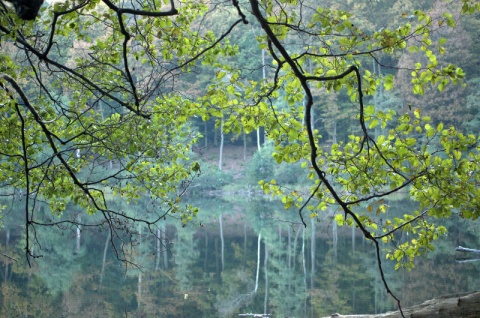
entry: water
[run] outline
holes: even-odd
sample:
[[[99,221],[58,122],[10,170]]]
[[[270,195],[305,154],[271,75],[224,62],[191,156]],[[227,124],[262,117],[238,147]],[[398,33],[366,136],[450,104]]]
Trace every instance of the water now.
[[[183,228],[176,219],[168,219],[151,233],[140,225],[136,230],[142,235],[132,244],[126,244],[128,240],[115,239],[116,251],[111,245],[109,231],[84,230],[78,238],[75,229],[60,230],[52,228],[39,229],[38,238],[42,248],[36,251],[44,256],[34,260],[32,268],[28,268],[23,254],[24,240],[21,229],[12,222],[1,232],[0,251],[16,258],[18,263],[1,256],[1,317],[248,317],[247,314],[267,314],[271,317],[322,317],[337,312],[344,314],[363,313],[378,313],[395,309],[395,301],[387,295],[379,274],[373,246],[362,238],[357,230],[346,227],[336,227],[328,216],[319,220],[307,220],[307,229],[301,225],[297,210],[286,211],[277,203],[259,198],[209,198],[194,202],[203,209],[197,219]],[[480,243],[476,233],[478,223],[454,219],[446,221],[450,235],[436,244],[436,252],[418,260],[413,271],[395,271],[392,264],[382,258],[384,269],[389,286],[405,307],[437,296],[480,289],[479,262],[457,263],[454,248],[459,245],[480,248]],[[118,261],[122,247],[132,263]]]

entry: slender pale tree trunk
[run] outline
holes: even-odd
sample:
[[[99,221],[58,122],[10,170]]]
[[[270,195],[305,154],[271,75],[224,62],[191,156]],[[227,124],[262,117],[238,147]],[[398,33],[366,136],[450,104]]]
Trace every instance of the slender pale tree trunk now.
[[[81,245],[81,225],[79,224],[77,224],[76,233],[76,249],[77,253],[79,253]],[[77,222],[79,223],[81,222],[81,218],[79,214],[77,217]]]
[[[162,232],[160,228],[157,228],[156,235],[156,258],[155,267],[155,271],[158,271],[160,266],[161,245],[161,232]]]
[[[266,71],[265,54],[265,50],[262,50],[262,66],[263,64],[262,71],[262,75],[264,81],[266,78]],[[261,147],[260,132],[260,128],[257,128],[257,145],[258,151],[261,151]]]
[[[351,232],[352,238],[352,251],[355,252],[355,226],[352,226]]]
[[[166,241],[166,233],[167,227],[165,223],[164,224],[163,229],[161,232],[161,240],[165,246],[167,244]],[[165,249],[165,251],[163,254],[164,269],[168,269],[169,265],[168,264],[168,256],[167,249]]]
[[[333,143],[336,144],[337,142],[337,122],[335,118],[333,121],[333,126],[332,128],[333,132],[332,136],[333,134]]]
[[[207,149],[208,145],[208,130],[207,121],[204,121],[204,146],[205,150]]]
[[[219,166],[219,170],[222,170],[223,162],[223,154],[224,140],[224,136],[223,127],[224,123],[223,116],[221,120],[220,131],[220,144],[219,163],[218,168]]]
[[[247,159],[247,147],[246,134],[247,133],[243,132],[243,160],[246,161]]]

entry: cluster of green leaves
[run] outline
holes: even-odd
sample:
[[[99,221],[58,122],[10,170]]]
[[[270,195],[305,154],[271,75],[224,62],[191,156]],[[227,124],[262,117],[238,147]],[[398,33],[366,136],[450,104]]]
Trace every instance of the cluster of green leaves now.
[[[442,124],[434,126],[428,116],[421,116],[419,109],[409,113],[398,113],[393,110],[377,111],[373,105],[362,108],[363,95],[374,94],[381,84],[388,90],[394,87],[392,74],[381,79],[367,70],[363,71],[362,91],[354,75],[339,76],[352,65],[362,68],[362,54],[378,48],[387,53],[409,50],[423,52],[429,63],[425,66],[418,64],[412,74],[412,90],[421,95],[425,86],[435,84],[441,92],[447,83],[459,83],[464,77],[464,72],[456,66],[439,67],[436,56],[431,49],[434,24],[428,14],[419,10],[414,13],[418,20],[415,28],[408,23],[393,30],[386,29],[369,36],[354,28],[345,12],[316,8],[311,23],[307,24],[293,13],[287,17],[285,12],[295,12],[295,2],[284,1],[276,7],[265,5],[265,21],[272,25],[273,33],[289,51],[287,57],[272,49],[277,67],[273,82],[255,83],[251,80],[248,85],[262,88],[255,94],[242,95],[246,106],[239,106],[243,111],[251,105],[262,111],[263,117],[257,117],[257,125],[265,126],[269,138],[274,142],[275,150],[273,155],[277,162],[304,162],[303,166],[310,169],[311,188],[308,194],[285,188],[275,180],[259,182],[266,193],[281,197],[286,209],[292,206],[310,211],[310,216],[315,217],[333,205],[355,213],[355,220],[346,215],[338,218],[339,223],[351,224],[358,220],[360,226],[368,230],[372,237],[388,242],[397,230],[413,233],[411,240],[388,253],[388,257],[409,268],[413,265],[413,257],[432,247],[431,242],[445,233],[445,228],[434,220],[448,217],[453,213],[459,213],[463,217],[476,219],[478,212],[478,163],[478,138],[472,135],[466,136],[451,127],[444,129]],[[306,94],[303,79],[311,86],[331,92],[346,90],[353,104],[359,105],[357,116],[361,132],[350,136],[348,141],[333,144],[329,147],[320,147],[322,137],[315,130],[312,137],[307,134],[305,109],[302,105]],[[383,220],[381,224],[372,212],[372,202],[403,190],[408,190],[412,199],[419,202],[419,210],[409,211],[401,218],[390,217],[388,206],[383,204],[377,209]],[[315,39],[322,36],[321,46],[288,46],[294,36]],[[444,14],[445,22],[450,28],[456,26],[450,14]],[[314,159],[326,181],[319,180],[319,173],[309,163]],[[380,128],[387,133],[373,137],[375,128]],[[420,46],[409,44],[408,39],[419,38]],[[344,39],[356,37],[350,49]],[[259,37],[261,48],[267,48],[265,38]],[[312,143],[316,145],[316,156],[312,160]],[[359,41],[360,36],[368,45],[362,46]],[[289,64],[288,57],[294,62],[298,69]],[[282,98],[289,107],[282,107]],[[302,25],[298,29],[291,25]],[[304,72],[299,76],[298,68]]]
[[[387,251],[387,257],[408,268],[413,266],[413,257],[433,248],[432,241],[445,234],[446,230],[437,219],[448,218],[453,213],[472,220],[477,219],[480,208],[478,200],[479,194],[479,138],[472,135],[466,136],[451,127],[445,130],[441,123],[434,127],[428,117],[422,116],[419,110],[399,116],[392,110],[386,113],[374,111],[373,105],[365,109],[367,125],[373,128],[378,124],[386,128],[394,118],[398,123],[387,134],[378,136],[376,140],[365,144],[362,136],[350,136],[350,140],[345,143],[333,144],[329,151],[323,151],[319,159],[343,202],[355,209],[358,218],[374,237],[381,238],[386,243],[393,239],[395,230],[399,229],[412,234],[410,241]],[[389,206],[377,198],[384,198],[403,189],[408,189],[411,198],[419,203],[418,209],[406,212],[402,218],[390,217]],[[314,217],[337,203],[331,192],[317,181],[310,190],[316,200],[311,200],[304,208]],[[275,180],[260,182],[265,192],[277,196],[281,196],[286,209],[294,205],[298,208],[303,208],[305,194],[294,191],[286,192]],[[339,224],[355,225],[353,218],[347,218],[338,213],[336,219]],[[279,146],[279,151],[285,153],[287,148]],[[316,179],[316,175],[310,171],[310,179]],[[295,156],[296,152],[289,154]]]
[[[212,61],[221,54],[228,55],[235,51],[233,46],[219,42],[213,33],[194,26],[208,8],[203,4],[192,1],[182,3],[182,11],[170,10],[169,3],[158,4],[160,9],[166,8],[164,15],[155,15],[156,11],[114,12],[112,2],[90,1],[77,6],[73,3],[55,3],[34,23],[25,23],[10,15],[0,14],[2,38],[1,43],[6,49],[1,55],[1,82],[2,118],[5,122],[0,131],[0,137],[3,143],[1,151],[2,195],[12,193],[16,188],[26,192],[25,209],[34,211],[37,199],[49,202],[50,210],[59,216],[69,212],[67,206],[71,203],[92,215],[101,211],[112,230],[116,225],[116,219],[154,223],[168,213],[177,213],[184,224],[195,216],[197,209],[188,205],[183,205],[180,198],[189,184],[200,172],[199,164],[190,159],[191,147],[197,140],[198,134],[191,128],[190,119],[204,111],[200,106],[176,92],[175,79],[191,68],[199,56]],[[135,204],[147,197],[156,202],[155,214],[133,214],[126,209],[112,205],[111,197],[117,197],[121,202]],[[33,219],[27,219],[27,230]],[[43,61],[37,64],[33,60]]]

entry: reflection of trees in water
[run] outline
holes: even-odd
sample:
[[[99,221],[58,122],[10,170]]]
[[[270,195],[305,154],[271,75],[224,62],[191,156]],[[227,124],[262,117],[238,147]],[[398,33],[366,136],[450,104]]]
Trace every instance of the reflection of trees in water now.
[[[39,316],[57,316],[60,307],[68,317],[86,317],[92,310],[105,316],[133,316],[141,314],[164,317],[209,316],[231,317],[243,313],[269,313],[275,316],[315,317],[328,316],[334,312],[351,313],[383,312],[393,308],[393,303],[386,295],[378,274],[375,257],[371,253],[368,241],[355,240],[355,230],[330,224],[326,226],[311,219],[308,228],[280,220],[294,220],[298,211],[285,211],[283,207],[268,201],[253,199],[236,202],[229,202],[217,198],[205,203],[198,222],[183,227],[175,221],[166,219],[153,233],[145,229],[137,228],[141,239],[130,246],[132,258],[141,266],[142,271],[132,269],[125,275],[125,267],[120,266],[108,241],[108,232],[91,232],[86,227],[82,229],[79,251],[76,227],[62,241],[54,240],[55,233],[42,232],[42,248],[55,256],[51,260],[44,258],[38,260],[38,267],[29,270],[2,258],[0,303],[11,305],[0,313],[0,318],[16,316],[10,309],[17,305],[17,314],[27,315],[34,304]],[[418,302],[433,295],[472,289],[479,285],[478,270],[480,264],[454,264],[454,245],[480,246],[473,227],[446,220],[454,243],[441,241],[436,245],[438,253],[417,262],[417,267],[410,273],[396,271],[385,261],[386,274],[394,290],[403,292],[402,299],[405,305]],[[0,234],[0,249],[21,260],[23,244],[15,228]],[[57,297],[52,296],[49,286],[57,283]],[[407,237],[405,233],[396,237],[399,242]],[[61,257],[63,264],[58,263],[56,256]],[[424,284],[430,285],[425,291]]]
[[[227,317],[231,316],[241,308],[243,307],[247,307],[253,302],[255,294],[253,293],[239,294],[229,297],[225,299],[222,298],[217,300],[216,308],[220,317]]]
[[[230,290],[230,294],[226,297],[218,296],[216,306],[221,317],[225,317],[230,316],[235,312],[242,308],[248,307],[253,301],[256,294],[258,290],[259,282],[260,267],[261,253],[261,237],[262,239],[261,232],[257,238],[257,257],[256,266],[255,281],[253,290],[245,293],[240,293],[239,289],[234,291]],[[251,280],[246,272],[240,269],[237,273],[239,279],[247,284],[247,290],[251,284]],[[248,232],[244,231],[245,238],[244,242],[246,242],[246,236]],[[246,248],[246,243],[244,243],[244,248]],[[267,259],[265,256],[265,260]],[[246,249],[245,252],[246,255]]]

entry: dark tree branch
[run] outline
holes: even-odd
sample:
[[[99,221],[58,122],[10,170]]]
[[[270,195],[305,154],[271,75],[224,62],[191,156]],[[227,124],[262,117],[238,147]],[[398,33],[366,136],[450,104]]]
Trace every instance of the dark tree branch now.
[[[237,10],[237,11],[241,18],[243,23],[246,24],[248,24],[248,22],[245,15],[242,11],[239,5],[238,0],[232,0],[232,2],[234,6]]]
[[[318,177],[328,190],[334,199],[340,206],[346,215],[350,216],[366,238],[374,242],[376,251],[378,266],[382,281],[388,294],[390,294],[396,301],[402,317],[405,317],[399,300],[390,289],[385,277],[382,265],[379,245],[379,241],[367,230],[358,217],[350,208],[348,204],[340,198],[336,190],[328,180],[325,172],[321,170],[317,163],[317,147],[315,140],[311,123],[311,110],[313,103],[313,97],[308,82],[311,81],[318,81],[323,82],[336,80],[344,78],[351,73],[355,73],[357,81],[357,89],[359,104],[360,123],[364,136],[361,148],[367,140],[371,139],[368,134],[364,120],[363,93],[361,83],[361,76],[358,67],[353,65],[346,70],[339,74],[334,76],[306,76],[298,66],[274,33],[269,24],[260,11],[258,0],[250,0],[253,15],[255,16],[269,39],[284,59],[300,82],[305,94],[305,114],[305,127],[307,131],[311,152],[311,163]]]
[[[112,3],[110,0],[102,0],[102,2],[106,4],[110,9],[116,12],[120,15],[123,14],[130,14],[139,16],[156,17],[164,17],[173,16],[178,14],[178,10],[175,7],[175,5],[174,0],[170,0],[170,10],[166,11],[152,11],[140,10],[125,8],[121,8]]]
[[[0,252],[0,255],[5,257],[16,262],[18,262],[18,260],[8,255],[3,253],[4,252]]]
[[[54,36],[58,18],[62,16],[76,11],[87,5],[90,1],[86,1],[82,3],[76,6],[75,6],[68,10],[60,12],[53,12],[53,19],[51,25],[49,38],[47,44],[47,46],[43,53],[43,56],[46,57],[49,53],[54,43]]]
[[[414,218],[394,228],[388,232],[382,235],[376,236],[375,235],[375,239],[382,239],[383,237],[387,237],[394,233],[395,232],[416,221],[424,216],[428,211],[426,210],[424,211]]]
[[[37,240],[35,225],[50,226],[56,226],[67,223],[89,226],[98,226],[106,223],[113,237],[120,237],[116,224],[122,225],[117,220],[123,219],[128,222],[137,223],[143,223],[150,227],[158,222],[171,212],[171,207],[151,220],[129,216],[124,214],[107,208],[106,201],[103,191],[92,187],[93,185],[97,185],[100,181],[90,182],[81,182],[64,156],[64,152],[59,150],[54,141],[55,137],[48,128],[19,85],[13,78],[6,74],[0,74],[0,79],[8,82],[20,97],[25,107],[32,115],[35,122],[39,125],[44,136],[46,137],[53,154],[47,161],[52,165],[54,158],[58,159],[69,175],[75,186],[79,188],[89,199],[94,206],[96,210],[103,214],[104,221],[94,225],[88,224],[81,224],[75,221],[62,221],[46,223],[42,222],[38,222],[34,220],[34,215],[29,213],[34,211],[30,206],[31,185],[30,184],[30,172],[39,166],[29,166],[29,160],[27,152],[27,148],[25,132],[26,122],[18,103],[14,102],[16,112],[21,124],[21,137],[23,153],[20,157],[22,158],[26,187],[25,201],[26,235],[26,244],[25,249],[29,266],[31,267],[30,258],[37,258],[42,256],[33,254],[30,248],[31,240],[30,231],[33,231],[33,239]],[[112,238],[112,243],[118,259],[127,262],[129,262],[120,256],[119,252],[114,243]],[[92,192],[98,192],[101,196],[101,203],[98,202]],[[8,92],[8,89],[0,82],[0,86]],[[184,191],[179,194],[179,196],[184,195]]]

